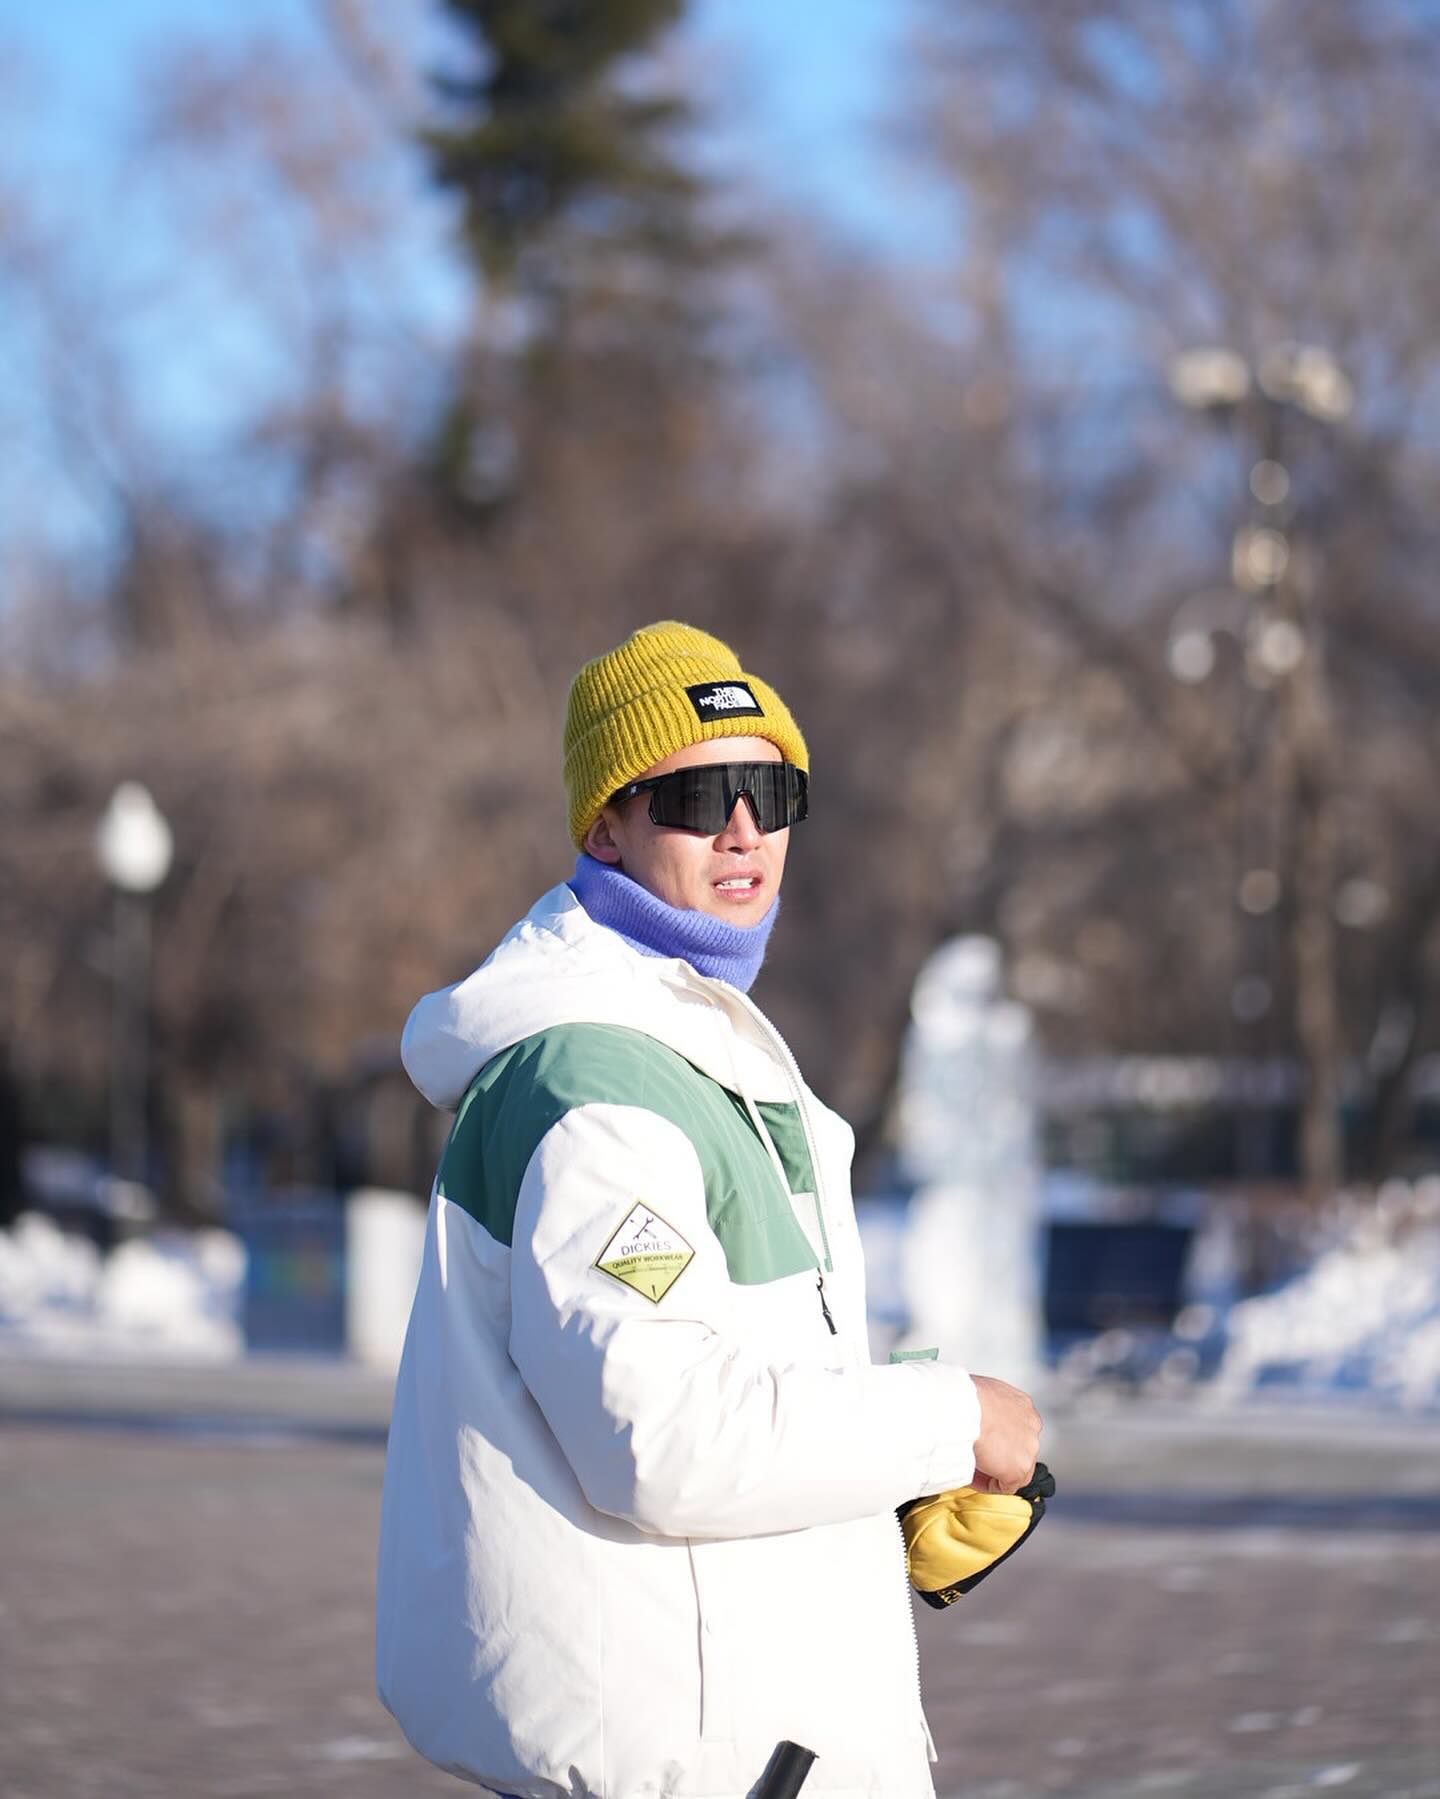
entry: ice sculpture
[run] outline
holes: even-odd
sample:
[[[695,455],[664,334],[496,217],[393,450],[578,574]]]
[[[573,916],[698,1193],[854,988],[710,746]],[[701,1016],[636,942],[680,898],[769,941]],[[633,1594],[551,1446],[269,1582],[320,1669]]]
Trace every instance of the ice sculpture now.
[[[903,1285],[908,1312],[907,1347],[938,1346],[942,1357],[1030,1389],[1037,1380],[1041,1359],[1041,1244],[1038,1152],[1029,1009],[1002,996],[999,945],[986,937],[964,936],[942,946],[925,964],[916,982],[902,1063],[899,1112],[901,1171],[915,1186],[901,1256]]]

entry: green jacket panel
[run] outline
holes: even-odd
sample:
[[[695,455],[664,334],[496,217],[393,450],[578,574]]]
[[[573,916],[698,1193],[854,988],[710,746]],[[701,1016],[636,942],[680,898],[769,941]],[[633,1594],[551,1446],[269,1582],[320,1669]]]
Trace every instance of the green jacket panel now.
[[[474,1079],[461,1104],[437,1175],[437,1192],[466,1211],[496,1240],[510,1246],[521,1182],[536,1147],[551,1127],[573,1108],[593,1103],[646,1108],[671,1122],[692,1142],[704,1171],[708,1223],[724,1248],[730,1278],[738,1284],[759,1284],[814,1268],[817,1262],[740,1095],[733,1093],[656,1039],[641,1031],[604,1024],[558,1025],[525,1039],[491,1059]],[[793,1192],[813,1192],[815,1181],[803,1125],[795,1104],[763,1102],[759,1109]]]

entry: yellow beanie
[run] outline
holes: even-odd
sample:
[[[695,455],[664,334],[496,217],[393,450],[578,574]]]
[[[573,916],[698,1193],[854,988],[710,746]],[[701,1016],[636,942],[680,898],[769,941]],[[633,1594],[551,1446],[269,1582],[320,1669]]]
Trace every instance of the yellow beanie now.
[[[782,700],[767,684],[744,672],[732,650],[717,638],[680,622],[665,621],[639,629],[617,648],[583,666],[569,691],[564,737],[564,769],[572,837],[578,849],[591,823],[614,792],[677,750],[692,744],[737,736],[759,736],[777,745],[785,759],[808,772],[808,754],[802,734]]]

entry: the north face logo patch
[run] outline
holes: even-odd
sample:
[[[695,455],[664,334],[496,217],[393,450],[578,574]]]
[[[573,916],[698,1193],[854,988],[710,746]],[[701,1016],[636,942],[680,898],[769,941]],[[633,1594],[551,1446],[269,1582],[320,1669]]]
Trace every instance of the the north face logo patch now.
[[[741,681],[703,683],[687,687],[686,692],[700,719],[709,720],[718,717],[745,716],[763,717],[764,713],[749,686]]]

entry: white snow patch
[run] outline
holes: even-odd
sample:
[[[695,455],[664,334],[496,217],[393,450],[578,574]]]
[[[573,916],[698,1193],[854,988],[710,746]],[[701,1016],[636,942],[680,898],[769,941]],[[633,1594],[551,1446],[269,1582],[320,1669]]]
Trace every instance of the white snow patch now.
[[[244,1346],[239,1320],[246,1254],[240,1240],[225,1231],[163,1232],[126,1242],[104,1257],[90,1241],[61,1231],[48,1217],[32,1213],[21,1216],[9,1232],[0,1232],[0,1350],[36,1350],[63,1355],[156,1354],[219,1360],[240,1356]]]
[[[1366,1392],[1413,1410],[1440,1408],[1440,1179],[1428,1179],[1411,1188],[1394,1182],[1372,1200],[1347,1199],[1339,1203],[1325,1223],[1320,1251],[1308,1269],[1278,1291],[1236,1304],[1225,1319],[1226,1346],[1214,1384],[1217,1397],[1238,1396],[1278,1386],[1309,1392]]]
[[[1196,1240],[1186,1281],[1188,1299],[1171,1326],[1117,1327],[1072,1344],[1051,1373],[1054,1389],[1095,1402],[1130,1391],[1170,1399],[1200,1392],[1223,1406],[1269,1395],[1362,1396],[1398,1413],[1440,1412],[1440,1175],[1409,1184],[1389,1183],[1376,1194],[1343,1196],[1317,1218],[1309,1266],[1276,1291],[1233,1303],[1233,1225],[1218,1211]],[[907,1336],[910,1319],[904,1267],[913,1254],[913,1214],[902,1200],[886,1199],[859,1204],[857,1219],[867,1267],[872,1355],[877,1361]]]

